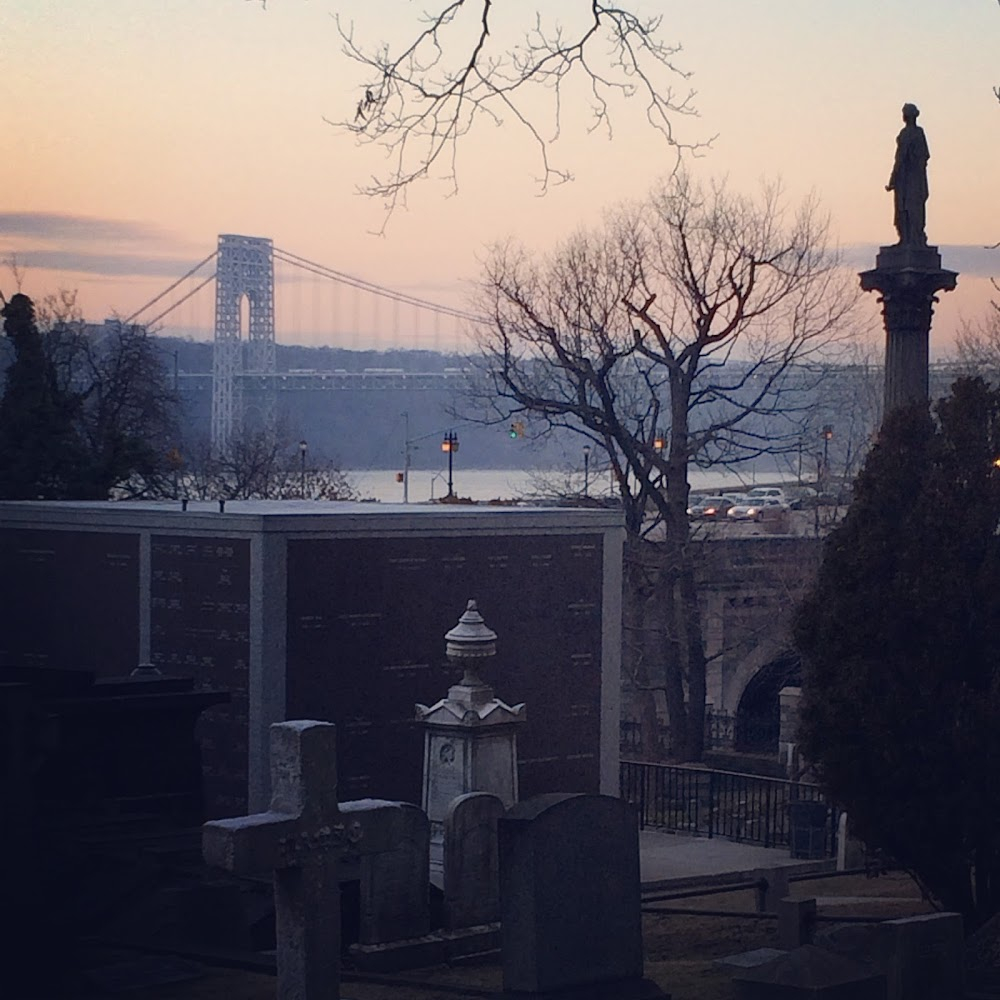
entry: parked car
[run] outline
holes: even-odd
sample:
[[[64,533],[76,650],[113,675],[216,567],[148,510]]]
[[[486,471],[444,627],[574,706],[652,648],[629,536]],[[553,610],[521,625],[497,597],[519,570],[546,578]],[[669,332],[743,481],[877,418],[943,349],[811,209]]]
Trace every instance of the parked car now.
[[[840,506],[850,504],[853,498],[853,491],[850,483],[836,488],[826,489],[820,492],[813,488],[805,488],[789,502],[792,510],[810,510],[818,506]]]
[[[820,495],[815,488],[809,487],[801,487],[789,501],[789,505],[792,510],[813,510],[820,502]]]
[[[786,502],[786,498],[783,490],[778,487],[755,487],[748,491],[746,495],[748,500],[755,501],[770,498],[776,499],[782,502]]]
[[[767,497],[754,499],[748,496],[744,501],[731,507],[727,514],[728,519],[735,521],[744,520],[760,521],[769,520],[780,516],[789,509],[788,505],[776,497]]]
[[[698,497],[687,510],[688,517],[703,519],[720,519],[725,516],[734,503],[732,499],[722,496],[712,496],[708,497]]]

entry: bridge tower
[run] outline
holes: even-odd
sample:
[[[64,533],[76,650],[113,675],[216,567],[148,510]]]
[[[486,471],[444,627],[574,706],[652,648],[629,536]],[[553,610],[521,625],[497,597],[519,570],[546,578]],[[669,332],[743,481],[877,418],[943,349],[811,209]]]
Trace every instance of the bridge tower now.
[[[265,429],[273,433],[275,427],[276,405],[273,374],[275,370],[274,291],[273,243],[270,239],[229,234],[219,236],[216,275],[216,300],[213,367],[211,441],[214,454],[225,454],[231,446],[234,431],[242,427],[246,416],[243,376],[257,375],[260,386],[259,400],[261,422]],[[245,296],[250,307],[245,352],[241,340],[241,306]]]

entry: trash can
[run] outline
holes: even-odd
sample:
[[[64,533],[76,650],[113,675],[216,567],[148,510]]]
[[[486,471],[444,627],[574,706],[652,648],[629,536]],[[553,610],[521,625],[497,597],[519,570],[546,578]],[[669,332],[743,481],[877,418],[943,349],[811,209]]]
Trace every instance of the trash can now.
[[[792,858],[806,860],[826,858],[827,854],[827,845],[829,810],[826,802],[811,800],[796,800],[789,803],[790,817],[790,853]]]

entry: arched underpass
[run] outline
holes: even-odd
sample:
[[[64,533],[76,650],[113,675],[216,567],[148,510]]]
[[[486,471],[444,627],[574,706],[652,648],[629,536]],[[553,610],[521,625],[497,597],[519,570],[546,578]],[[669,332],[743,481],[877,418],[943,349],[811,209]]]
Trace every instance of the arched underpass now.
[[[748,753],[777,753],[780,726],[779,693],[783,687],[801,684],[801,670],[799,656],[791,651],[786,651],[759,669],[746,686],[740,698],[736,714],[734,741],[734,751]]]

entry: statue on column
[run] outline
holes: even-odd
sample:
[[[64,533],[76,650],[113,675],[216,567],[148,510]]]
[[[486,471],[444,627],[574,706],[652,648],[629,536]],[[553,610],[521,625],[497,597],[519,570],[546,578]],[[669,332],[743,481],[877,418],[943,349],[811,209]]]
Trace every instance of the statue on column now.
[[[928,196],[927,167],[929,151],[923,130],[916,123],[919,113],[915,105],[908,103],[901,108],[904,126],[897,136],[895,160],[886,190],[894,192],[894,222],[899,238],[895,246],[880,246],[874,268],[859,274],[862,290],[879,292],[886,333],[884,415],[903,405],[926,404],[929,397],[929,338],[934,306],[939,292],[954,290],[958,273],[942,268],[938,247],[928,245],[925,229],[925,209]]]
[[[920,112],[914,104],[906,103],[902,109],[904,127],[897,135],[895,161],[886,190],[894,192],[894,224],[899,236],[898,245],[926,246],[925,217],[926,200],[928,196],[927,167],[929,152],[924,132],[915,122]]]

